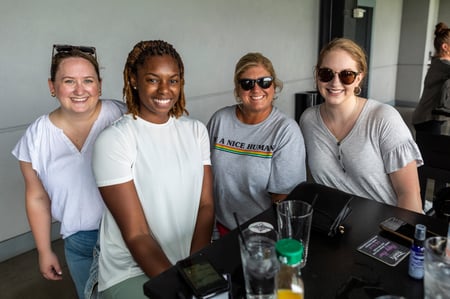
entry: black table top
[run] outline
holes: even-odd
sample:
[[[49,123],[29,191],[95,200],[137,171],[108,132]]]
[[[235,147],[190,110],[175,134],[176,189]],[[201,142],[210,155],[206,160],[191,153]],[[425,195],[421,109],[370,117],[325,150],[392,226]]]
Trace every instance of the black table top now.
[[[363,198],[355,197],[351,203],[352,212],[345,221],[345,231],[344,235],[331,238],[316,231],[311,231],[307,264],[301,271],[305,286],[305,298],[373,298],[385,294],[401,295],[409,299],[416,298],[423,298],[423,281],[411,278],[408,274],[408,256],[395,267],[390,266],[357,251],[357,247],[377,234],[383,234],[379,228],[379,223],[388,218],[394,216],[412,224],[422,223],[429,229],[441,235],[446,236],[448,224],[441,220]],[[244,285],[238,240],[238,232],[234,230],[201,251],[222,272],[231,274],[234,298],[244,298]],[[144,293],[151,298],[183,298],[176,293],[183,293],[188,298],[189,291],[173,266],[168,270],[144,284]],[[276,225],[276,213],[275,208],[270,208],[243,225],[244,227],[255,221],[266,221]],[[409,247],[408,243],[390,236],[385,236],[392,240]]]

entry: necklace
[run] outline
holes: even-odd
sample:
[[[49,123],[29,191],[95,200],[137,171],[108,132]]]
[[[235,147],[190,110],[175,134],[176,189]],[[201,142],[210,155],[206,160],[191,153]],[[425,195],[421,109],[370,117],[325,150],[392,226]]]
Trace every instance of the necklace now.
[[[358,97],[355,98],[355,103],[352,111],[349,116],[345,122],[343,122],[343,125],[336,129],[334,128],[332,119],[331,118],[327,108],[325,104],[324,106],[324,110],[326,118],[325,124],[335,138],[337,142],[338,146],[340,143],[348,134],[351,130],[356,120],[355,116],[358,114],[359,102],[360,102]]]

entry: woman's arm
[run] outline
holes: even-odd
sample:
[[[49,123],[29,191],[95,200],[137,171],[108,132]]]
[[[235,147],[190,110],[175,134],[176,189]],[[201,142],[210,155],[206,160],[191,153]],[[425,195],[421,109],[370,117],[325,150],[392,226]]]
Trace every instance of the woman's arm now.
[[[212,185],[213,183],[211,165],[204,165],[204,172],[202,189],[199,208],[197,218],[197,220],[191,245],[191,254],[210,244],[212,234],[214,218],[214,210],[213,189]]]
[[[99,188],[100,192],[107,207],[112,214],[121,232],[123,238],[134,259],[149,278],[157,275],[172,266],[166,255],[152,236],[151,232],[144,213],[133,181]]]
[[[406,209],[419,213],[423,213],[421,196],[420,193],[420,186],[418,176],[416,161],[412,161],[404,167],[390,174],[390,179],[393,185],[394,190],[397,196],[397,206]]]
[[[52,250],[51,245],[51,223],[52,219],[51,214],[51,203],[47,193],[31,164],[28,162],[20,161],[20,168],[24,178],[25,184],[26,211],[28,219],[35,241],[39,257],[39,265],[41,274],[47,279],[52,280],[62,280],[62,272],[60,264],[56,255]]]

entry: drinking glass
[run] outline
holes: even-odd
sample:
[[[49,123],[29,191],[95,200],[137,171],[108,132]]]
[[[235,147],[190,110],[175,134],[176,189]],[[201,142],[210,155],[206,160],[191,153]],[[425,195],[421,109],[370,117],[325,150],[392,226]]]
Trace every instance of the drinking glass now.
[[[303,243],[304,248],[302,261],[300,267],[303,268],[306,264],[308,252],[308,247],[311,228],[313,209],[311,204],[298,200],[281,201],[277,206],[277,219],[280,238],[293,238]]]
[[[278,239],[278,234],[271,224],[264,222],[257,222],[250,224],[247,228],[243,230],[240,238],[240,250],[246,291],[247,299],[276,299],[276,275],[279,269],[279,264],[275,250],[275,244]]]
[[[425,253],[424,266],[425,270],[424,277],[424,286],[425,298],[435,299],[444,298],[449,298],[450,294],[450,256],[446,256],[446,246],[448,239],[444,237],[430,237],[425,242]]]

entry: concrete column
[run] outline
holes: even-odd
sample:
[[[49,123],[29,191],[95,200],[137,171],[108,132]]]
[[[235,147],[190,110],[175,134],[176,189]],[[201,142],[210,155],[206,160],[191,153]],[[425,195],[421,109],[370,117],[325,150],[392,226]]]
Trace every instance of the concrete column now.
[[[396,104],[402,106],[415,106],[419,100],[423,86],[423,80],[428,68],[430,51],[433,52],[432,45],[437,14],[439,7],[439,0],[404,0],[401,25],[401,32],[398,57],[398,64],[396,94]]]

